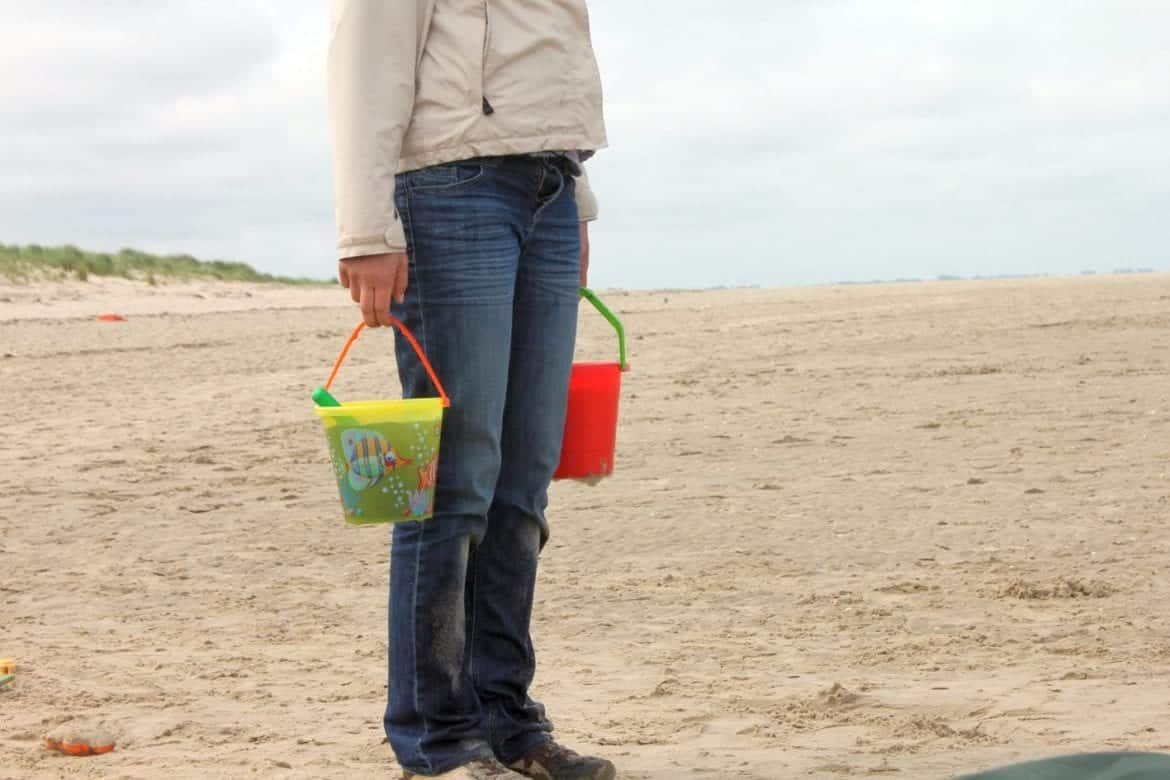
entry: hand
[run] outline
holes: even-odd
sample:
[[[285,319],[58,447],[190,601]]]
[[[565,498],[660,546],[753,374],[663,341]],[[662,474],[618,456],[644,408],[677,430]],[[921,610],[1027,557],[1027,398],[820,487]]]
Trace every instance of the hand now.
[[[402,303],[408,284],[408,259],[405,253],[389,253],[348,258],[339,261],[339,280],[342,287],[349,289],[352,300],[359,304],[365,324],[370,327],[390,326],[390,306],[392,301]]]
[[[579,222],[581,248],[580,269],[580,286],[584,288],[588,286],[588,276],[590,253],[588,229],[588,222]]]

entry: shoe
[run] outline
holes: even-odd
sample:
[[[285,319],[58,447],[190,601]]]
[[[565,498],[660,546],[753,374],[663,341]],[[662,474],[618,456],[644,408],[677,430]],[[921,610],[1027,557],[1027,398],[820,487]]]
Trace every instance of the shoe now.
[[[509,768],[523,776],[537,780],[614,780],[616,773],[615,767],[610,761],[600,758],[581,755],[552,741],[548,741],[539,746],[519,760],[510,764]]]
[[[494,757],[476,760],[439,775],[420,775],[404,770],[403,780],[519,780],[522,776],[501,765]]]

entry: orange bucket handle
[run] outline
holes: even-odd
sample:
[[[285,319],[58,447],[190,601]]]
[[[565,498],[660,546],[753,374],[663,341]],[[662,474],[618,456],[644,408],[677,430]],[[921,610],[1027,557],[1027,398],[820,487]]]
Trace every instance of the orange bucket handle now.
[[[397,328],[407,340],[418,356],[428,375],[438,391],[444,408],[450,407],[450,400],[428,359],[410,330],[398,319],[391,316],[390,320],[393,326]],[[360,322],[352,331],[335,362],[324,386],[326,390],[330,390],[335,379],[352,346],[366,326],[365,322]]]

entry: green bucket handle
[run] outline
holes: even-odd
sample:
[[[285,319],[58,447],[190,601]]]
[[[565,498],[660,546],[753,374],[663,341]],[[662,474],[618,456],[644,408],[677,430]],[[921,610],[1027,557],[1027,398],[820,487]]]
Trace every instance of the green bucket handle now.
[[[619,365],[623,372],[629,370],[629,365],[627,361],[626,336],[624,327],[616,315],[599,299],[595,293],[588,288],[583,287],[579,289],[581,297],[590,302],[597,310],[614,328],[618,335],[619,343]]]

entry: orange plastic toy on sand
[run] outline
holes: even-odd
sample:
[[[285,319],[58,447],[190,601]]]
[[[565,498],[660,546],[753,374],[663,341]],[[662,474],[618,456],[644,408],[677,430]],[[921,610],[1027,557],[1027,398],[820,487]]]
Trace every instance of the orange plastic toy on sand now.
[[[45,736],[45,745],[47,749],[58,751],[73,756],[81,757],[105,754],[114,751],[116,747],[116,741],[108,731],[101,727],[83,726],[72,724],[63,724]]]
[[[96,319],[105,322],[126,322],[126,317],[122,315],[114,313],[103,313],[97,315]]]
[[[115,744],[101,745],[94,746],[86,743],[60,742],[46,738],[46,747],[50,749],[61,751],[67,754],[80,757],[85,756],[105,754],[115,750]]]

